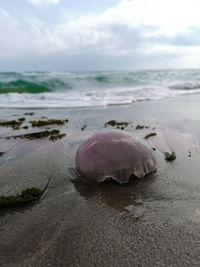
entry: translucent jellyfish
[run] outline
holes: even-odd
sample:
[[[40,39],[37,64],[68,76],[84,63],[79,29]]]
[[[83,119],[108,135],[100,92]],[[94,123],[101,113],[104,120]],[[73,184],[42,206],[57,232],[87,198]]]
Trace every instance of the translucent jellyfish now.
[[[155,163],[151,150],[148,146],[138,139],[133,137],[129,134],[123,131],[117,130],[112,130],[108,131],[103,131],[96,134],[91,137],[82,144],[78,150],[76,156],[76,175],[87,183],[100,183],[111,179],[121,184],[128,183],[131,176],[133,175],[137,177],[137,178],[141,178],[150,173],[156,170]]]

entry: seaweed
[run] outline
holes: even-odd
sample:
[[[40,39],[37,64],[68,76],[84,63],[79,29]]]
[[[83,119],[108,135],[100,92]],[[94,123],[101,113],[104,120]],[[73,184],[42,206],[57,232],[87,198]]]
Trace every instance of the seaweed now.
[[[127,127],[130,123],[128,122],[118,122],[115,120],[111,120],[107,122],[104,124],[104,128],[105,127],[109,126],[116,127],[116,129],[119,129],[124,130],[126,126]]]
[[[0,121],[0,126],[12,127],[19,126],[22,124],[22,121],[16,120],[12,120],[8,121]]]
[[[23,116],[22,118],[18,118],[18,121],[23,122],[26,120]]]
[[[26,116],[33,116],[35,114],[32,112],[28,112],[23,114]]]
[[[84,131],[86,129],[87,125],[83,125],[85,126],[81,127],[81,130]]]
[[[33,201],[40,199],[45,192],[48,187],[49,184],[52,177],[51,175],[46,185],[42,191],[39,187],[37,187],[27,188],[23,190],[22,190],[21,194],[14,196],[13,195],[5,196],[0,195],[0,208],[7,208],[14,207],[26,204]]]
[[[9,136],[5,138],[7,139],[12,137],[16,139],[16,138],[27,139],[31,140],[38,139],[42,138],[49,137],[49,140],[54,141],[55,141],[62,138],[67,135],[65,133],[61,134],[60,135],[60,130],[57,130],[55,129],[50,131],[48,130],[47,130],[39,132],[30,133],[14,136]]]
[[[61,139],[67,135],[64,133],[62,134],[55,134],[50,136],[49,139],[49,140],[53,141],[57,141],[57,140]]]
[[[135,128],[137,130],[144,129],[145,128],[149,128],[149,126],[141,125],[138,124]]]
[[[67,122],[68,122],[68,119],[64,120],[54,119],[50,119],[46,120],[41,120],[35,121],[37,120],[31,121],[28,122],[31,123],[32,127],[40,127],[48,125],[56,124],[57,125],[62,125]]]
[[[118,122],[115,120],[111,120],[107,122],[104,124],[104,127],[110,126],[114,127],[115,126],[120,127],[118,126],[126,127],[131,123],[127,122]]]
[[[24,129],[28,129],[30,127],[26,126],[21,127]]]
[[[176,159],[176,154],[177,153],[173,152],[170,154],[169,152],[165,152],[165,160],[168,161],[172,161]]]
[[[139,125],[139,124],[134,128],[138,130],[139,129],[143,129],[144,127],[144,125]]]
[[[16,120],[4,121],[0,121],[0,126],[11,127],[14,129],[12,130],[19,130],[21,125],[22,125],[25,120],[25,118],[19,118]]]
[[[32,139],[36,139],[46,137],[48,137],[52,135],[57,135],[61,132],[58,130],[54,130],[48,131],[50,130],[46,130],[44,131],[39,132],[24,134],[25,135],[16,136],[16,138],[26,138],[32,140]]]
[[[4,208],[11,207],[18,205],[26,204],[27,203],[37,199],[41,197],[42,193],[42,191],[40,188],[36,187],[31,187],[33,188],[28,188],[22,191],[21,194],[19,194],[15,196],[12,195],[8,196],[0,196],[0,208]]]
[[[155,132],[151,132],[153,133],[148,134],[143,138],[146,139],[147,139],[153,136],[157,135],[157,133]]]

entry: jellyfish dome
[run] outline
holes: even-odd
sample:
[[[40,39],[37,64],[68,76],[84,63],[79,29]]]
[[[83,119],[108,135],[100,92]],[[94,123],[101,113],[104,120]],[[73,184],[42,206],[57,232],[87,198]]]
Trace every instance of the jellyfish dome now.
[[[80,177],[81,177],[88,183],[100,183],[106,181],[104,180],[112,179],[121,184],[129,182],[130,176],[133,175],[137,177],[137,178],[141,178],[150,173],[156,170],[155,163],[152,153],[151,149],[140,140],[123,131],[119,130],[112,130],[108,131],[103,131],[96,134],[92,136],[81,145],[77,152],[76,157],[76,171]]]

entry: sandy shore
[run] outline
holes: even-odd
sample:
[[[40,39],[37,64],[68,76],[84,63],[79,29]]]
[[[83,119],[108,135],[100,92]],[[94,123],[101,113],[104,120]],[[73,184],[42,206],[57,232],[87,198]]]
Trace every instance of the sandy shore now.
[[[200,260],[200,163],[200,104],[200,94],[156,101],[138,102],[128,106],[114,106],[98,108],[72,109],[17,110],[7,109],[0,109],[0,118],[7,120],[26,117],[24,125],[33,119],[38,119],[42,116],[59,119],[70,119],[65,125],[54,127],[67,135],[54,143],[47,138],[34,140],[0,138],[0,151],[9,151],[0,158],[0,195],[8,195],[20,193],[24,188],[36,186],[44,188],[50,176],[52,176],[48,189],[41,199],[25,206],[0,210],[0,266],[173,266],[200,266]],[[104,123],[113,119],[119,121],[127,121],[131,123],[125,130],[134,135],[142,137],[153,131],[158,134],[148,139],[149,145],[157,149],[153,152],[156,160],[157,172],[140,180],[134,180],[128,185],[121,186],[116,184],[108,183],[96,186],[75,184],[70,181],[67,168],[73,167],[75,153],[80,144],[88,137],[104,127]],[[0,137],[23,134],[38,130],[34,128],[15,130],[11,128],[0,127]],[[165,162],[164,152],[176,151],[177,159],[172,162]],[[137,123],[151,127],[140,130],[134,129]],[[27,112],[34,112],[33,116],[23,114]],[[80,130],[83,125],[87,125],[84,131]]]

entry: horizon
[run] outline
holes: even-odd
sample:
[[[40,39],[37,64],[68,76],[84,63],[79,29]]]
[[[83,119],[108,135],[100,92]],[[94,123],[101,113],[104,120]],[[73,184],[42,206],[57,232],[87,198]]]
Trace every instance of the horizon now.
[[[198,68],[180,68],[176,67],[178,68],[151,68],[153,69],[148,68],[128,69],[118,69],[92,70],[66,70],[62,71],[48,70],[25,70],[11,71],[13,70],[7,71],[0,71],[0,73],[37,73],[46,73],[50,72],[55,73],[67,73],[75,72],[73,73],[84,72],[131,72],[146,71],[144,72],[153,71],[174,71],[182,71],[199,70],[200,72],[200,67]]]

